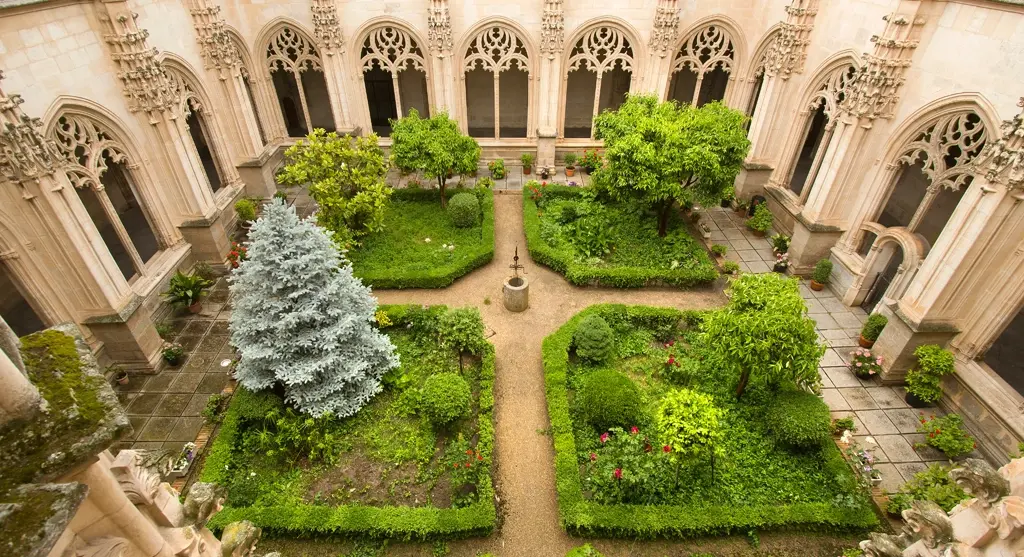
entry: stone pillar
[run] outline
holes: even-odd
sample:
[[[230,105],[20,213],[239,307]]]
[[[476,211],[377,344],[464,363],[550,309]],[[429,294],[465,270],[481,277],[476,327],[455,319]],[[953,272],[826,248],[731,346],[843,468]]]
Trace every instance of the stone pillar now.
[[[14,358],[10,357],[6,351],[0,349],[0,385],[4,385],[0,392],[0,425],[5,424],[15,419],[25,419],[31,417],[39,407],[40,399],[40,394],[28,379],[23,368],[19,368],[14,359],[21,363],[20,353],[15,345],[13,353]],[[0,317],[0,335],[8,338],[14,334]]]
[[[455,81],[452,31],[448,0],[431,0],[428,15],[428,43],[431,56],[431,64],[433,76],[433,94],[434,106],[432,110],[445,110],[451,115],[455,113],[455,92],[453,88]]]
[[[313,0],[311,8],[313,16],[314,31],[322,57],[325,77],[327,83],[336,130],[340,134],[356,134],[356,127],[352,122],[351,110],[347,93],[349,80],[348,70],[344,60],[345,43],[339,22],[335,0]]]
[[[537,137],[538,152],[535,164],[537,169],[546,168],[553,172],[556,164],[556,147],[560,98],[560,87],[562,80],[562,57],[564,50],[564,17],[562,0],[545,0],[542,21],[541,43],[540,47],[541,59],[539,90],[539,111]]]
[[[653,27],[649,44],[650,56],[644,82],[641,87],[643,91],[656,95],[660,98],[665,98],[673,60],[673,49],[677,41],[679,20],[678,9],[678,0],[658,0]]]

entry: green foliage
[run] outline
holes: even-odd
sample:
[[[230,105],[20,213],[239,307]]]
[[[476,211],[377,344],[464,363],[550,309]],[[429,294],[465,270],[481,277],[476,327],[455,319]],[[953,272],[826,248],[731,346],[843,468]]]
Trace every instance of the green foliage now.
[[[338,136],[336,132],[328,132],[316,128],[311,134],[285,151],[286,165],[278,178],[280,183],[291,185],[308,184],[309,195],[317,204],[316,220],[318,224],[331,232],[333,240],[339,248],[346,249],[367,234],[380,231],[393,189],[386,182],[387,164],[383,151],[379,146],[375,134],[365,137]]]
[[[769,430],[778,442],[800,449],[814,449],[829,441],[832,430],[831,420],[828,406],[816,395],[803,391],[786,391],[778,395],[767,409],[765,415],[765,420]]]
[[[739,273],[741,269],[738,263],[734,261],[729,260],[722,262],[722,270],[723,274],[733,275]]]
[[[613,370],[600,370],[589,373],[584,377],[576,394],[576,407],[583,420],[599,431],[606,431],[614,427],[632,427],[644,421],[643,404],[639,390],[629,378]]]
[[[831,431],[833,435],[839,435],[844,431],[848,430],[854,433],[857,429],[853,417],[846,417],[844,418],[837,418],[832,421]]]
[[[603,166],[604,162],[604,157],[596,149],[594,150],[584,151],[584,153],[579,162],[580,162],[581,167],[589,173],[591,173]]]
[[[534,160],[534,155],[529,153],[525,153],[520,156],[521,163],[524,167],[528,168],[532,167]]]
[[[481,191],[483,220],[479,227],[457,228],[445,212],[437,210],[439,190],[398,189],[394,194],[394,200],[385,215],[385,228],[382,232],[366,237],[360,246],[347,254],[353,265],[353,272],[368,285],[378,288],[441,288],[452,284],[454,280],[491,261],[494,253],[494,217],[493,192],[486,190]],[[460,193],[468,190],[450,190],[449,193]],[[455,246],[446,250],[445,245]]]
[[[481,354],[487,345],[485,338],[485,330],[482,318],[478,309],[473,307],[450,309],[438,318],[437,331],[443,345],[460,352],[467,352],[473,354]]]
[[[932,404],[941,399],[943,393],[941,387],[941,377],[955,372],[953,353],[937,345],[923,345],[916,348],[914,354],[918,361],[918,365],[907,373],[906,386],[907,391],[925,403]]]
[[[673,102],[659,102],[655,96],[631,96],[616,111],[604,111],[594,119],[595,138],[603,140],[608,164],[594,177],[610,195],[619,200],[638,199],[659,211],[659,234],[663,236],[668,216],[676,202],[691,199],[709,204],[718,202],[725,188],[733,182],[740,169],[750,145],[743,126],[746,116],[715,101],[698,108]]]
[[[172,367],[180,364],[183,360],[185,356],[184,348],[179,343],[165,343],[161,351],[163,359]]]
[[[976,441],[967,433],[962,417],[957,414],[953,413],[947,415],[926,420],[922,418],[917,431],[926,434],[926,444],[916,444],[919,446],[928,445],[941,451],[950,459],[970,453],[976,446]]]
[[[754,213],[746,222],[747,227],[754,231],[765,232],[772,227],[773,216],[768,208],[766,203],[761,203],[755,208]]]
[[[256,201],[248,198],[241,198],[233,206],[239,221],[248,222],[255,220],[258,207]]]
[[[603,554],[596,550],[589,544],[585,544],[585,545],[573,548],[564,557],[603,557]]]
[[[467,228],[475,226],[479,224],[481,212],[479,203],[476,196],[470,193],[460,193],[453,196],[448,204],[447,211],[453,222],[458,228]]]
[[[726,255],[728,250],[727,246],[720,244],[714,244],[711,246],[711,250],[715,255],[722,256]]]
[[[790,246],[791,240],[790,236],[778,233],[773,235],[770,239],[772,246],[773,252],[777,254],[788,252]]]
[[[830,280],[831,273],[833,268],[833,263],[828,259],[821,259],[816,264],[812,274],[812,280],[821,284],[827,284]]]
[[[495,183],[494,179],[490,177],[485,176],[478,179],[476,183],[476,188],[485,188],[489,189],[494,187]]]
[[[487,165],[493,179],[501,179],[505,178],[506,172],[506,168],[504,162],[504,160],[499,158],[492,161]]]
[[[438,187],[441,191],[441,205],[446,205],[445,183],[449,173],[469,174],[476,170],[480,155],[480,148],[475,139],[461,133],[457,122],[451,119],[446,112],[439,112],[427,118],[421,118],[415,109],[411,109],[408,116],[391,121],[392,129],[391,137],[392,141],[391,157],[396,167],[422,170],[426,177],[437,181]]]
[[[157,333],[163,340],[170,340],[175,334],[171,326],[168,323],[163,322],[155,324],[155,328]]]
[[[200,301],[202,296],[214,283],[210,280],[202,277],[195,273],[185,274],[177,270],[169,282],[168,290],[163,293],[165,300],[175,307],[188,307]]]
[[[702,456],[710,456],[720,451],[719,445],[723,433],[720,423],[724,416],[723,411],[715,405],[713,396],[687,389],[678,389],[669,392],[663,397],[656,414],[657,427],[663,441],[671,448],[670,455],[677,465]]]
[[[604,319],[597,315],[593,315],[581,321],[574,335],[574,342],[577,356],[585,360],[596,362],[606,361],[611,355],[614,347],[612,330]]]
[[[329,414],[319,417],[313,417],[299,413],[291,408],[274,408],[267,413],[263,421],[263,427],[258,430],[253,430],[243,439],[243,443],[247,443],[269,456],[279,456],[289,459],[304,457],[311,461],[332,464],[336,462],[343,447],[343,436],[338,430],[338,420]]]
[[[889,494],[890,499],[886,510],[891,513],[897,514],[911,507],[911,501],[917,500],[934,502],[945,511],[949,512],[958,504],[969,497],[949,476],[950,466],[941,464],[933,464],[927,469],[914,475],[912,479],[904,484],[897,492]]]
[[[422,387],[419,400],[419,408],[434,425],[443,426],[469,414],[472,395],[468,384],[458,373],[440,373],[429,377]]]
[[[654,446],[657,441],[641,433],[640,428],[632,427],[628,433],[621,428],[614,428],[599,437],[601,444],[589,458],[583,480],[593,493],[593,499],[599,503],[612,504],[658,504],[671,489],[672,462],[669,450]]]
[[[861,332],[861,336],[870,341],[874,342],[878,337],[888,322],[887,318],[883,315],[875,313],[868,316],[867,320],[863,326]]]
[[[205,421],[212,424],[220,422],[223,416],[225,401],[230,397],[227,395],[219,393],[210,395],[204,408],[201,414]]]
[[[774,273],[746,274],[733,281],[730,290],[730,302],[725,308],[709,313],[703,324],[700,342],[714,361],[721,362],[722,369],[737,378],[736,395],[741,397],[752,377],[773,388],[789,385],[815,391],[820,383],[818,364],[825,348],[819,344],[814,322],[806,316],[806,306],[800,296],[796,279],[784,278]]]
[[[574,153],[566,153],[564,156],[564,160],[566,168],[574,168],[576,163],[579,159],[578,155]]]

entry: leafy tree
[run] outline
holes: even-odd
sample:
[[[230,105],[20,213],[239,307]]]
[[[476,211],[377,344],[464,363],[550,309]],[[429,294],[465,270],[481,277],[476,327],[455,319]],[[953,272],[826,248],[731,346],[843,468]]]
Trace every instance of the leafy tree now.
[[[381,230],[386,209],[393,191],[385,179],[388,167],[384,153],[378,144],[376,135],[353,138],[349,136],[340,137],[335,133],[316,128],[306,139],[301,140],[285,152],[287,164],[277,178],[281,183],[291,185],[309,184],[309,194],[317,203],[317,223],[331,232],[336,244],[344,250],[363,235]]]
[[[712,312],[705,318],[699,343],[711,358],[738,377],[735,393],[738,398],[742,396],[753,374],[757,374],[770,386],[777,387],[785,383],[791,383],[806,389],[816,389],[820,381],[818,364],[825,347],[819,344],[813,321],[805,315],[806,306],[799,294],[797,280],[785,278],[773,273],[760,274],[746,274],[733,281],[730,290],[730,302],[725,308]]]
[[[408,116],[391,121],[392,129],[391,137],[392,141],[391,155],[393,163],[399,168],[422,170],[428,179],[436,179],[441,193],[442,208],[448,205],[445,195],[445,182],[450,173],[468,174],[476,170],[480,155],[480,148],[476,140],[461,133],[457,122],[449,118],[447,112],[440,112],[428,118],[421,118],[415,109],[411,109]]]
[[[249,258],[233,271],[231,278],[234,303],[230,324],[231,342],[242,354],[234,375],[245,388],[256,391],[282,385],[287,401],[306,414],[320,416],[329,413],[341,417],[353,415],[380,391],[382,375],[399,364],[394,347],[387,337],[372,327],[377,304],[369,289],[352,275],[351,266],[342,258],[326,232],[309,220],[300,220],[293,209],[278,199],[266,206],[262,217],[250,231]]]
[[[615,111],[606,111],[595,118],[595,137],[604,140],[607,164],[596,172],[597,181],[616,199],[637,198],[650,204],[658,214],[660,236],[666,236],[669,216],[676,203],[694,199],[709,203],[717,203],[734,180],[750,147],[743,126],[746,116],[715,101],[698,108],[673,102],[659,102],[655,96],[631,96]]]
[[[656,415],[657,426],[663,440],[670,449],[670,455],[676,465],[676,483],[680,466],[686,461],[690,461],[704,455],[710,455],[713,459],[716,452],[720,450],[717,446],[723,435],[721,424],[724,414],[723,410],[717,407],[712,396],[687,389],[679,389],[668,392],[661,402]]]

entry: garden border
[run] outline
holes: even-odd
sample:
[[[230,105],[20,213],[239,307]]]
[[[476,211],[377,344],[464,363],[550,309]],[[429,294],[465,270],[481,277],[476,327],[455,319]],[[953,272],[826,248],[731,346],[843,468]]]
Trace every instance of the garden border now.
[[[727,534],[767,528],[833,529],[843,531],[865,530],[878,525],[878,517],[871,506],[862,510],[840,509],[826,503],[803,503],[744,507],[722,506],[691,507],[676,505],[601,505],[584,499],[567,391],[568,352],[577,323],[588,315],[609,308],[620,307],[635,315],[648,313],[652,316],[678,314],[680,320],[686,319],[688,313],[677,309],[613,304],[591,305],[579,312],[543,341],[542,353],[545,378],[545,389],[555,451],[556,487],[561,525],[569,533],[575,535],[635,538],[676,537]],[[841,459],[837,447],[830,445]]]
[[[540,220],[537,214],[538,208],[535,202],[530,198],[529,189],[523,188],[523,218],[528,250],[533,260],[561,274],[571,283],[577,285],[596,285],[620,288],[638,288],[648,286],[659,286],[690,287],[712,285],[719,275],[716,269],[705,274],[694,270],[684,269],[655,269],[622,266],[603,268],[598,268],[574,262],[571,256],[552,247],[543,240],[540,233]],[[545,185],[544,193],[565,198],[579,195],[580,187],[555,185]],[[705,245],[691,235],[692,239],[700,245],[701,249],[706,251]],[[709,255],[710,265],[715,266],[714,259]]]
[[[493,190],[487,187],[483,197],[482,209],[481,234],[486,243],[487,248],[475,257],[461,264],[437,267],[429,271],[403,275],[392,270],[376,274],[368,274],[354,273],[368,286],[380,289],[428,288],[443,288],[449,286],[457,279],[488,263],[493,260],[495,248],[495,224]],[[439,202],[439,189],[400,188],[394,190],[393,199],[404,201],[430,201]],[[453,188],[445,190],[449,199],[459,193],[474,193],[476,188]]]
[[[247,520],[268,532],[298,537],[314,537],[336,535],[351,535],[375,538],[426,539],[450,539],[490,534],[493,530],[497,519],[493,481],[495,351],[492,344],[487,342],[481,360],[478,425],[479,433],[477,448],[490,469],[479,487],[479,501],[465,508],[404,507],[356,505],[346,505],[335,507],[320,505],[226,507],[211,518],[210,528],[218,531],[231,522]],[[243,409],[254,394],[239,386],[231,401],[199,475],[199,481],[226,485],[225,470],[229,462],[241,419],[248,413],[263,413],[260,409]],[[380,305],[379,309],[392,313],[414,305]]]

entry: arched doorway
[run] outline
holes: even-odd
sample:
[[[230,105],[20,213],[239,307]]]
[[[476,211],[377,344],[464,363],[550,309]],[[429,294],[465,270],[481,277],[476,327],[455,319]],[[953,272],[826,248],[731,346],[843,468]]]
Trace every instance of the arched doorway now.
[[[427,65],[422,51],[417,42],[408,31],[394,26],[382,26],[370,30],[362,44],[360,63],[369,112],[369,119],[373,131],[384,138],[391,135],[391,120],[407,115],[412,108],[424,117],[429,117],[429,100],[426,69]]]
[[[270,40],[266,49],[267,65],[281,109],[289,137],[304,137],[314,128],[322,128],[328,131],[335,131],[334,119],[327,86],[320,57],[311,40],[288,26],[277,31]]]
[[[735,49],[733,39],[728,31],[720,24],[710,24],[699,29],[688,36],[677,53],[672,65],[668,95],[668,99],[677,101],[681,104],[691,104],[699,107],[709,102],[724,100],[729,83],[729,76],[735,61]]]
[[[867,313],[871,313],[879,302],[885,297],[892,298],[896,297],[896,293],[888,293],[904,262],[904,250],[897,242],[891,241],[880,246],[874,267],[868,275],[870,279],[868,290],[861,306]]]
[[[593,138],[593,117],[605,110],[616,110],[624,101],[631,88],[634,65],[633,48],[623,32],[613,26],[601,26],[588,31],[577,41],[569,54],[566,75],[564,118],[562,124],[564,138]]]
[[[463,70],[465,93],[467,128],[470,136],[484,138],[523,138],[528,136],[530,113],[530,77],[529,56],[525,42],[514,29],[503,24],[494,24],[486,27],[474,36],[465,51]]]

